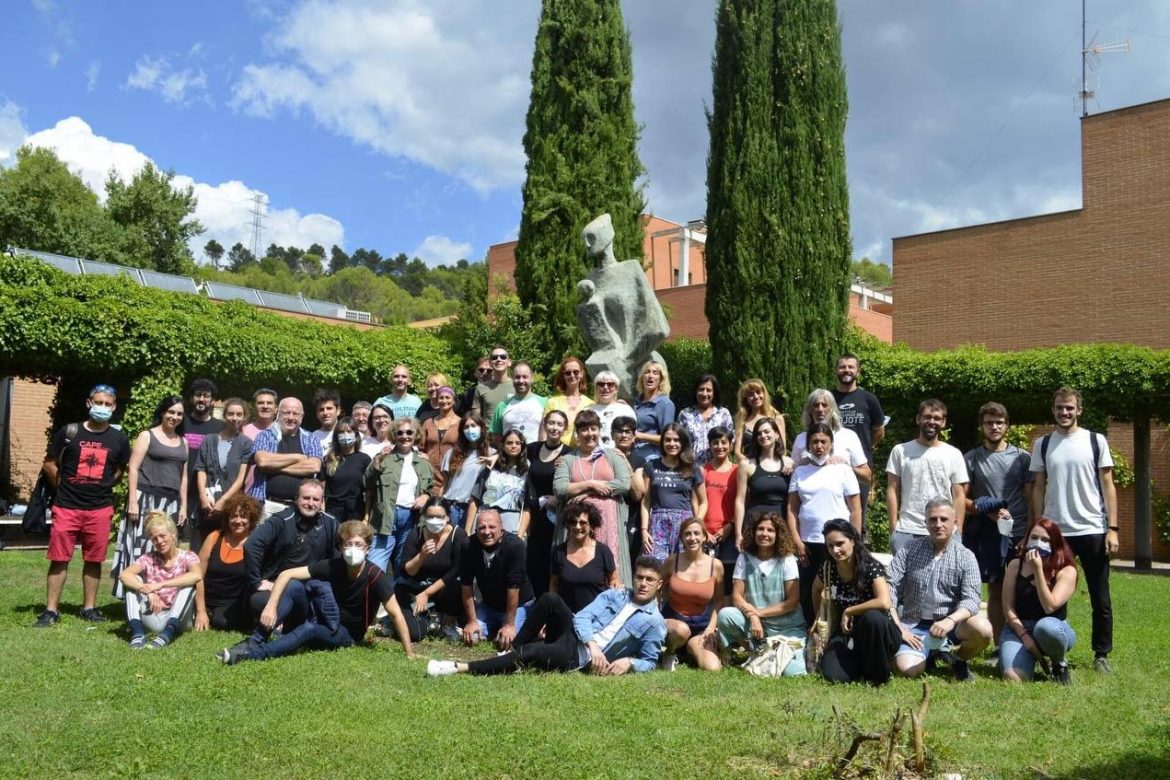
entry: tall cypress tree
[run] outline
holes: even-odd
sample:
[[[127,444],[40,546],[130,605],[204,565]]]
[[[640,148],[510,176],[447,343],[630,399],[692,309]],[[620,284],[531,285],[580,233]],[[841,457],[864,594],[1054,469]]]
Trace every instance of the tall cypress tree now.
[[[844,140],[848,104],[835,0],[721,0],[717,15],[707,183],[706,306],[716,373],[729,387],[749,377],[760,377],[794,408],[811,389],[825,383],[846,323],[851,252]]]
[[[631,49],[618,0],[544,0],[536,38],[532,72],[532,89],[524,142],[527,161],[515,272],[519,297],[540,324],[548,324],[550,353],[557,357],[568,351],[583,353],[583,340],[576,322],[577,284],[589,268],[580,231],[598,214],[610,212],[616,234],[614,248],[618,260],[641,257],[643,240],[639,218],[645,203],[636,181],[644,171],[635,150],[639,129],[633,117]]]

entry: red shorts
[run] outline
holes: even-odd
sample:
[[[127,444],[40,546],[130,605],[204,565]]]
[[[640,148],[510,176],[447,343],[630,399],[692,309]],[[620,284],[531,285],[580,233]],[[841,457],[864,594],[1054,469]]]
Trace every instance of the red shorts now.
[[[113,506],[89,510],[53,507],[47,559],[54,562],[67,562],[71,560],[76,545],[80,541],[84,561],[90,563],[104,563],[107,554],[113,514]]]

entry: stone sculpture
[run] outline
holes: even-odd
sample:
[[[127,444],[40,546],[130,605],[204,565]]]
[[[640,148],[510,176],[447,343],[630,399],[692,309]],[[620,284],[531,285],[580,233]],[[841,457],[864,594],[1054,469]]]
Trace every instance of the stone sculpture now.
[[[585,364],[593,377],[603,370],[613,371],[620,379],[620,396],[628,400],[634,399],[639,369],[649,360],[666,363],[655,348],[670,334],[667,320],[638,260],[616,261],[613,248],[614,231],[609,213],[596,218],[584,228],[583,235],[588,255],[598,263],[577,286],[581,299],[576,311],[585,340],[592,352]]]

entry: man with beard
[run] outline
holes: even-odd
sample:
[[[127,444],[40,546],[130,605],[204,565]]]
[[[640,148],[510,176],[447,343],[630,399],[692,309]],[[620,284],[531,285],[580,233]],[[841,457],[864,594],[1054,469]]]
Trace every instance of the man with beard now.
[[[1108,656],[1112,649],[1113,622],[1109,581],[1110,556],[1117,553],[1119,545],[1118,501],[1112,475],[1113,459],[1104,435],[1079,427],[1078,420],[1083,410],[1081,393],[1074,388],[1061,386],[1054,395],[1052,408],[1056,426],[1054,431],[1034,442],[1030,468],[1035,477],[1032,499],[1034,517],[1048,517],[1057,524],[1084,571],[1092,609],[1092,647],[1095,655],[1094,666],[1099,673],[1112,673]]]
[[[312,405],[315,411],[318,423],[318,429],[312,433],[321,449],[323,459],[329,456],[332,446],[334,429],[339,418],[341,407],[340,393],[335,389],[318,388],[312,399]]]
[[[937,399],[927,399],[920,404],[916,416],[919,433],[915,439],[895,445],[887,464],[887,501],[891,539],[891,551],[895,554],[908,543],[927,534],[925,519],[926,502],[934,496],[950,496],[955,508],[955,521],[958,532],[962,531],[965,506],[965,487],[969,480],[962,452],[938,438],[946,424],[947,412],[945,404]]]
[[[837,385],[832,392],[839,411],[841,426],[850,430],[857,435],[871,470],[873,466],[873,450],[882,440],[885,434],[884,413],[879,400],[875,395],[859,386],[860,362],[856,355],[846,353],[839,357],[836,365]],[[867,505],[870,486],[867,481],[860,484],[863,518]]]
[[[1027,533],[1029,525],[1030,455],[1006,440],[1009,423],[1008,412],[1002,404],[990,402],[980,407],[978,415],[984,443],[965,453],[964,458],[970,479],[962,541],[976,556],[982,581],[989,585],[988,613],[993,629],[993,637],[998,638],[1005,623],[1002,605],[1002,581],[1010,552]]]
[[[218,396],[218,388],[214,382],[205,378],[198,378],[192,382],[189,390],[190,400],[187,413],[183,423],[182,434],[187,443],[188,451],[187,475],[188,479],[188,496],[187,503],[189,518],[184,534],[190,533],[189,540],[195,550],[201,541],[198,530],[202,521],[202,502],[198,493],[198,487],[194,472],[196,457],[204,439],[209,436],[218,434],[224,427],[224,421],[213,417],[214,404]]]

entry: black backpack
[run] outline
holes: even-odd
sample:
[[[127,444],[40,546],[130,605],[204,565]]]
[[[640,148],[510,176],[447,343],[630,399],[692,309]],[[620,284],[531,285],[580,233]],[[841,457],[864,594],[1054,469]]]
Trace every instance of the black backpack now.
[[[22,534],[27,535],[47,535],[50,529],[47,521],[48,511],[54,502],[56,494],[46,474],[42,470],[35,484],[25,513],[22,519]],[[77,437],[80,427],[80,423],[71,423],[66,426],[64,445],[57,461],[59,470],[66,447]]]

